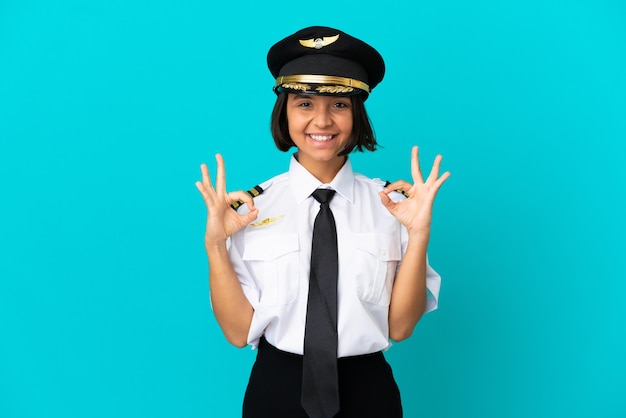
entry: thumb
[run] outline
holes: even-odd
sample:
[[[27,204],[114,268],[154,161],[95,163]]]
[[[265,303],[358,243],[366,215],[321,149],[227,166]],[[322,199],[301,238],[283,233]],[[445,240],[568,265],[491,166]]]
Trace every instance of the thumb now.
[[[259,209],[255,208],[246,214],[244,218],[245,224],[248,224],[257,219],[258,215],[258,210]]]
[[[382,191],[378,193],[381,199],[381,202],[390,212],[395,205],[395,202],[391,200],[387,194]]]

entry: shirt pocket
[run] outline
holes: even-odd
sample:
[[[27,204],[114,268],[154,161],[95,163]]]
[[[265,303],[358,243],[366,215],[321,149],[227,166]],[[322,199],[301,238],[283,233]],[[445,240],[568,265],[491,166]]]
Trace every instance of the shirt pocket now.
[[[389,306],[392,289],[397,267],[401,259],[401,242],[396,236],[389,234],[355,234],[356,250],[356,260],[355,264],[358,296],[362,301],[373,304]]]
[[[259,306],[275,306],[288,304],[294,301],[298,292],[299,277],[298,273],[299,253],[299,243],[297,234],[279,234],[247,240],[242,257],[248,264],[256,279],[259,296]]]

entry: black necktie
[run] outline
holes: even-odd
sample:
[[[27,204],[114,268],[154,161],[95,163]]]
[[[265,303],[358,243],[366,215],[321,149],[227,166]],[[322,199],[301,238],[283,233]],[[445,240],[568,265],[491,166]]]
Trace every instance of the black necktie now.
[[[320,210],[315,219],[313,231],[310,278],[305,330],[301,404],[310,418],[333,418],[339,410],[339,399],[337,361],[337,282],[338,266],[337,241],[335,221],[329,203],[336,191],[328,189],[317,189],[312,195],[320,204]]]

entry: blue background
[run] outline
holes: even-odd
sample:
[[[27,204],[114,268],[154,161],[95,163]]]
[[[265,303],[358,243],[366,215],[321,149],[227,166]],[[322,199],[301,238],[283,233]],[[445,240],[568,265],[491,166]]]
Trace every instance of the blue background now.
[[[440,310],[423,318],[411,339],[394,345],[387,353],[401,388],[407,417],[626,417],[626,268],[624,258],[624,160],[626,133],[626,3],[618,0],[411,1],[385,2],[288,3],[115,0],[1,0],[0,15],[0,417],[237,417],[255,352],[228,346],[213,318],[208,300],[207,265],[203,247],[205,208],[194,186],[202,161],[214,168],[213,154],[220,151],[226,157],[229,189],[246,189],[286,169],[289,156],[274,149],[269,133],[269,116],[274,98],[264,56],[273,42],[305,26],[319,24],[338,27],[373,44],[387,60],[387,77],[366,103],[383,148],[375,153],[353,155],[355,169],[372,177],[409,179],[410,146],[420,144],[424,166],[439,152],[452,175],[437,198],[429,260],[443,277]]]

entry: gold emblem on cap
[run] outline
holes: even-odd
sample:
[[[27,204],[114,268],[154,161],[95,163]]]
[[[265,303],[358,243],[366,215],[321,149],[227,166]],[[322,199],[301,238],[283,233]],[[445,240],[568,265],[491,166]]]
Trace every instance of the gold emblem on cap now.
[[[338,35],[328,37],[307,39],[308,40],[299,40],[300,44],[305,47],[311,48],[320,49],[333,43],[338,40],[340,34],[336,34]]]

